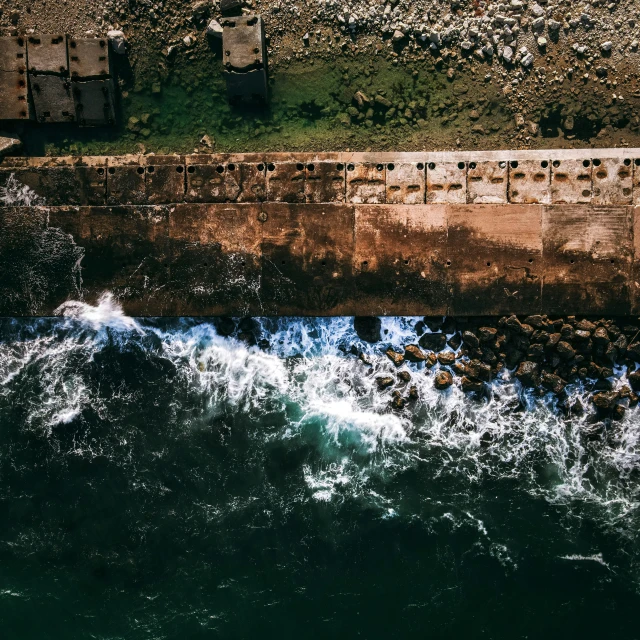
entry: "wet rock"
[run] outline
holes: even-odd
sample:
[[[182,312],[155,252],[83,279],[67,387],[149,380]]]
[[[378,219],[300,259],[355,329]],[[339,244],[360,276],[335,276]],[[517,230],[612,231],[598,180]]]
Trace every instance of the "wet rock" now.
[[[381,390],[389,387],[393,385],[394,384],[394,380],[392,377],[388,376],[383,376],[385,377],[378,377],[376,378],[376,382]]]
[[[561,340],[558,344],[556,349],[561,358],[565,360],[570,360],[574,358],[576,354],[575,350],[567,341]]]
[[[634,342],[628,346],[627,351],[627,356],[633,359],[634,361],[639,362],[640,360],[640,342]]]
[[[480,327],[478,330],[479,338],[480,342],[485,342],[483,343],[492,342],[496,339],[497,333],[497,329],[493,327]]]
[[[447,339],[446,334],[442,333],[425,333],[420,337],[419,342],[419,346],[425,349],[433,351],[439,351],[445,348]]]
[[[593,333],[593,341],[596,346],[602,347],[606,347],[610,342],[608,333],[605,327],[597,327]]]
[[[401,395],[398,391],[394,391],[391,403],[392,408],[396,410],[401,410],[406,406],[406,401]]]
[[[379,317],[357,316],[354,319],[354,329],[359,338],[365,342],[374,343],[380,341],[381,337],[381,321]]]
[[[537,387],[540,382],[539,372],[540,370],[539,364],[531,361],[525,361],[520,363],[514,376],[526,387]]]
[[[472,348],[478,348],[480,343],[478,338],[475,334],[470,331],[464,331],[462,335],[462,340],[464,344]]]
[[[402,382],[408,383],[411,379],[411,375],[409,371],[399,371],[397,375],[398,379]]]
[[[447,371],[441,371],[436,374],[434,383],[435,387],[439,390],[443,390],[449,387],[453,384],[453,376]]]
[[[232,318],[228,317],[217,317],[214,321],[214,325],[218,334],[224,337],[229,337],[235,332],[236,328],[236,323]]]
[[[435,353],[431,352],[427,354],[426,365],[428,368],[432,368],[437,362],[437,357]]]
[[[390,348],[385,352],[385,353],[390,360],[396,365],[394,366],[400,366],[404,362],[404,358],[403,354],[397,352]]]
[[[22,145],[21,140],[14,138],[0,137],[0,157],[14,152],[20,149]]]
[[[414,385],[410,387],[409,392],[409,399],[413,401],[417,400],[419,398],[418,387]]]
[[[416,363],[420,362],[424,362],[427,358],[423,351],[416,345],[409,345],[405,347],[404,358],[408,361]]]
[[[124,34],[121,30],[111,30],[107,32],[107,38],[109,41],[114,52],[119,55],[125,55],[127,51],[127,42],[126,38]]]
[[[596,325],[593,323],[585,319],[579,321],[575,326],[576,330],[586,331],[591,333],[596,330]]]
[[[462,340],[460,334],[456,333],[447,341],[447,345],[451,347],[454,350],[458,350],[462,344]]]
[[[484,383],[478,380],[473,380],[465,376],[461,380],[461,384],[463,391],[468,392],[478,392],[482,391],[484,387]]]
[[[449,351],[442,352],[437,355],[438,362],[445,367],[454,363],[456,358],[454,353]]]
[[[560,393],[564,390],[565,386],[563,379],[558,376],[554,374],[543,372],[541,377],[541,381],[543,386],[556,394]]]
[[[618,396],[616,392],[601,392],[596,394],[592,397],[592,401],[597,408],[603,410],[610,410],[614,405],[617,400]]]
[[[473,359],[466,364],[465,369],[465,375],[470,378],[480,380],[485,382],[489,382],[492,376],[491,367],[477,359]]]
[[[640,391],[640,370],[628,374],[629,383],[634,391]]]

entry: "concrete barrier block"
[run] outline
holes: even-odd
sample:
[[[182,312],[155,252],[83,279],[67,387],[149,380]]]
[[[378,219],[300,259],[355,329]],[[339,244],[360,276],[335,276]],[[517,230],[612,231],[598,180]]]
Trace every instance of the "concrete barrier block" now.
[[[171,266],[171,276],[168,289],[171,293],[169,305],[171,315],[219,315],[223,314],[243,316],[264,314],[261,304],[261,257],[262,223],[259,219],[261,204],[233,204],[208,205],[194,204],[183,204],[173,207],[170,214]]]
[[[302,162],[267,162],[266,178],[267,200],[270,202],[304,203],[306,199],[305,194],[305,179],[306,175],[305,164]]]
[[[0,120],[26,120],[30,119],[31,113],[28,97],[27,75],[25,71],[12,71],[10,72],[0,72]]]
[[[523,204],[549,204],[551,200],[551,161],[542,157],[539,159],[524,159],[509,161],[509,202]]]
[[[80,82],[72,81],[72,90],[76,113],[76,118],[80,126],[106,126],[115,124],[115,91],[112,79],[101,79]]]
[[[104,78],[110,76],[110,50],[106,38],[70,38],[68,42],[69,68],[70,74],[73,79]]]
[[[145,156],[143,160],[145,167],[146,194],[147,202],[154,205],[161,204],[180,203],[185,200],[185,191],[186,169],[184,158],[173,155],[168,156]]]
[[[73,98],[71,84],[68,78],[58,75],[30,75],[30,81],[36,120],[42,123],[48,122],[55,123],[74,122],[76,118],[76,111]]]
[[[447,244],[447,280],[450,290],[449,315],[498,315],[506,313],[533,313],[541,308],[541,291],[544,272],[542,262],[542,229],[541,208],[536,206],[508,205],[473,205],[457,206],[453,205],[447,208],[448,239]]]
[[[247,202],[245,203],[260,202],[265,201],[267,196],[266,177],[266,163],[261,161],[254,162],[243,162],[239,163],[240,177],[240,192],[238,196],[238,202]]]
[[[133,155],[109,157],[107,171],[107,205],[130,204],[145,204],[147,200],[145,178],[145,168],[142,164],[141,156]]]
[[[355,205],[355,246],[353,262],[353,270],[355,281],[355,310],[362,315],[445,315],[449,304],[445,262],[447,236],[446,221],[446,205]]]
[[[8,36],[4,37],[0,37],[0,72],[27,72],[27,51],[25,38],[21,36]]]
[[[426,178],[427,184],[426,203],[449,203],[466,204],[467,198],[467,163],[463,161],[453,162],[444,162],[429,162],[427,166],[427,174]]]
[[[423,162],[398,162],[386,164],[386,200],[387,204],[425,204],[426,179],[425,166]]]
[[[468,163],[467,181],[468,187],[468,193],[467,202],[473,204],[503,204],[508,202],[507,190],[508,184],[508,172],[507,161],[483,160],[485,161],[472,161]]]
[[[353,303],[354,289],[352,269],[354,246],[354,207],[342,204],[310,204],[300,205],[270,203],[262,205],[263,231],[262,252],[263,256],[261,296],[264,315],[351,315],[356,311]]]
[[[590,203],[592,198],[592,165],[590,160],[570,159],[556,159],[551,162],[551,203]]]
[[[384,204],[386,201],[386,170],[385,165],[381,163],[365,162],[347,162],[346,187],[346,201],[350,203],[359,204]]]
[[[35,34],[27,37],[28,61],[28,65],[29,73],[36,74],[56,74],[68,76],[67,37],[63,34]]]
[[[633,243],[633,257],[630,286],[631,306],[631,313],[635,315],[640,314],[640,207],[632,207]]]
[[[592,204],[616,205],[633,204],[633,165],[631,157],[623,158],[594,157],[592,161],[593,165],[593,193]]]
[[[603,313],[624,315],[630,313],[630,293],[629,282],[633,252],[632,208],[623,206],[556,205],[543,207],[543,226],[542,230],[544,267],[543,306],[545,313],[566,313],[567,308],[576,314],[594,314]]]
[[[236,201],[240,192],[238,164],[228,163],[216,156],[195,156],[187,160],[187,181],[186,202],[220,203]]]
[[[634,204],[640,204],[640,157],[636,157],[633,162],[633,200]]]
[[[306,164],[305,194],[307,203],[317,203],[344,202],[346,197],[346,168],[344,163],[333,161],[319,161],[313,160]]]

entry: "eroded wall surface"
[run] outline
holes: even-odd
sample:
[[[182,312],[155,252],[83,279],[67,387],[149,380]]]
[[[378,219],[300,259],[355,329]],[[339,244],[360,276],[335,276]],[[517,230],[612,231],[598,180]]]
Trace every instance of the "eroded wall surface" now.
[[[301,154],[178,156],[130,156],[110,158],[6,158],[0,164],[0,197],[5,189],[5,206],[0,209],[0,266],[4,274],[0,288],[2,315],[47,315],[68,298],[94,301],[103,291],[112,291],[131,315],[495,315],[504,313],[635,314],[640,308],[640,149],[574,151],[393,154]]]

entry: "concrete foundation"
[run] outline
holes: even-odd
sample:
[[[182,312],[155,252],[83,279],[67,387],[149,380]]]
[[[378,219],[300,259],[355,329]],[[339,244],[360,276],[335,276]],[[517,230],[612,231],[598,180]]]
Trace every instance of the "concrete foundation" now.
[[[0,208],[0,261],[13,274],[0,285],[0,314],[49,314],[67,298],[82,296],[91,303],[106,289],[115,293],[127,312],[134,315],[482,315],[546,313],[626,315],[640,313],[640,183],[640,150],[615,149],[553,152],[486,152],[404,154],[290,154],[194,156],[133,156],[114,158],[5,158],[0,164],[0,185],[26,185],[41,197],[42,206]]]

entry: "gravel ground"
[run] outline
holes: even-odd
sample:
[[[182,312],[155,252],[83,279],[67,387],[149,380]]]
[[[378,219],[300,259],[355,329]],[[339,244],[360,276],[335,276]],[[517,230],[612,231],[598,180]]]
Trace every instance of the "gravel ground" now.
[[[414,73],[444,73],[451,83],[465,88],[465,103],[441,105],[444,123],[453,111],[464,109],[464,127],[458,118],[458,146],[471,144],[470,138],[499,134],[485,119],[478,123],[484,104],[493,95],[508,104],[515,126],[508,132],[509,144],[520,146],[533,145],[542,128],[556,128],[564,141],[575,139],[613,145],[637,144],[640,125],[640,84],[637,78],[640,60],[640,5],[636,0],[584,3],[511,0],[504,4],[472,0],[439,1],[435,0],[311,0],[307,2],[255,0],[247,6],[263,15],[269,40],[270,67],[275,71],[295,61],[308,59],[311,63],[332,65],[364,55],[387,57],[391,64],[414,67]],[[150,52],[163,51],[167,66],[175,49],[193,49],[192,56],[206,55],[206,49],[196,47],[203,40],[210,20],[220,17],[219,3],[202,0],[192,3],[169,0],[113,0],[104,2],[88,0],[0,0],[0,28],[6,32],[65,32],[75,34],[123,29],[130,44],[132,60],[142,78],[146,64],[158,64]],[[486,147],[497,144],[487,138]]]

